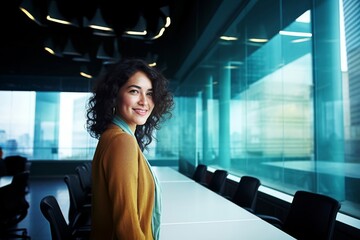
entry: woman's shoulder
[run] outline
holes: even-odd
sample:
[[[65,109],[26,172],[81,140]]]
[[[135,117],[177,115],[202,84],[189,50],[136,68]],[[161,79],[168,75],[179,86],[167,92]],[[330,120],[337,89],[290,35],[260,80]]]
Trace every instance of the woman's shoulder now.
[[[115,128],[107,129],[104,133],[102,137],[105,137],[102,139],[100,139],[100,149],[104,149],[103,150],[105,154],[110,154],[113,156],[130,156],[134,154],[138,154],[138,144],[136,138],[129,134],[125,132],[121,129],[117,127],[118,128]]]
[[[108,144],[114,143],[119,144],[119,143],[126,144],[132,144],[137,143],[136,139],[131,135],[127,133],[119,127],[111,125],[102,135],[99,141],[108,142]]]

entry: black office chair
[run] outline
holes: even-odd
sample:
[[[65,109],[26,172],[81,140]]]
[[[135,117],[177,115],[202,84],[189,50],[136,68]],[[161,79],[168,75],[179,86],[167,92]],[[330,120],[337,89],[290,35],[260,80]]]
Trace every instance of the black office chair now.
[[[68,215],[69,225],[75,228],[85,226],[91,225],[91,200],[88,195],[86,191],[85,192],[81,186],[80,180],[77,174],[65,175],[64,180],[68,189],[70,202],[69,207],[69,211]]]
[[[320,194],[304,191],[297,191],[295,194],[285,221],[281,221],[280,219],[268,215],[258,214],[259,217],[279,228],[290,235],[299,240],[306,240],[310,239],[323,240],[331,240],[332,238],[337,214],[341,206],[339,202],[331,197]]]
[[[249,176],[242,176],[238,184],[237,188],[233,197],[229,198],[230,200],[239,206],[251,212],[255,211],[258,189],[261,184],[260,180],[257,178]]]
[[[81,165],[84,166],[86,170],[88,170],[91,174],[92,168],[92,161],[86,161]]]
[[[27,168],[27,158],[23,157],[19,155],[14,155],[16,156],[8,156],[3,159],[3,161],[5,168],[5,174],[3,175],[9,176],[13,176],[19,173],[30,170],[28,169]]]
[[[15,238],[28,239],[32,239],[27,234],[27,228],[19,228],[17,225],[27,216],[28,212],[29,204],[26,199],[27,188],[28,184],[29,172],[25,171],[14,175],[11,183],[10,184],[0,188],[0,239],[11,239]]]
[[[213,174],[209,184],[202,184],[211,190],[221,195],[223,194],[224,189],[228,173],[226,170],[223,170],[217,169]]]
[[[70,226],[66,221],[58,203],[55,197],[51,195],[48,195],[41,200],[40,204],[40,208],[43,215],[49,223],[51,232],[52,240],[72,240],[89,239],[90,235],[90,227],[77,228],[75,229]]]
[[[207,166],[203,164],[198,164],[196,168],[193,175],[193,180],[199,183],[204,183],[206,182],[205,179],[207,171]]]
[[[84,191],[91,197],[91,187],[92,183],[91,170],[88,169],[85,164],[83,164],[76,167],[75,170],[79,177],[80,182],[83,190]]]

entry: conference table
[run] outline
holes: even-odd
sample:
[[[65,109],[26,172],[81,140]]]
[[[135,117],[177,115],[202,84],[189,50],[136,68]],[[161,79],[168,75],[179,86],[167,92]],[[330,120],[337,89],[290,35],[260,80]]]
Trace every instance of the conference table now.
[[[14,177],[10,176],[0,176],[0,187],[2,187],[8,185],[12,182],[12,178]]]
[[[160,240],[203,240],[234,240],[238,239],[253,240],[265,240],[274,239],[278,240],[294,238],[275,227],[253,214],[233,203],[224,197],[212,191],[179,172],[175,169],[170,167],[152,167],[160,182],[162,194],[162,221],[160,235]]]

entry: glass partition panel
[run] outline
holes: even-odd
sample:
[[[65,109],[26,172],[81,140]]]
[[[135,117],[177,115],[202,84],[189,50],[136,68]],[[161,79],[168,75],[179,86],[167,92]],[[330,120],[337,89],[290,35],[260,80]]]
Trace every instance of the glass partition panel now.
[[[359,44],[355,39],[360,33],[354,30],[355,19],[359,11],[354,1],[346,1],[342,11],[342,1],[293,1],[263,0],[254,2],[225,28],[222,36],[218,38],[204,58],[178,89],[177,95],[184,97],[179,107],[197,117],[182,118],[182,125],[196,127],[190,134],[184,134],[180,140],[180,152],[193,153],[187,156],[186,161],[192,165],[202,163],[218,168],[226,169],[236,176],[251,175],[260,178],[263,185],[286,193],[292,194],[301,189],[329,195],[339,200],[343,204],[340,211],[360,218],[360,200],[356,190],[360,187],[358,148],[359,140],[357,128],[358,120],[358,75]],[[186,144],[190,136],[197,140],[192,144]],[[349,70],[340,67],[347,66],[342,60],[348,60]],[[340,53],[348,53],[347,57]]]

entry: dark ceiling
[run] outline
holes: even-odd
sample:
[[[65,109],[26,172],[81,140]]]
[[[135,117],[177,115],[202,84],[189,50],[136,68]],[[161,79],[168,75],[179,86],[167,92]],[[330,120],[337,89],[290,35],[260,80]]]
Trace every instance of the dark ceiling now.
[[[50,5],[51,0],[31,0],[36,10],[39,10],[40,15],[38,24],[27,17],[19,8],[22,1],[18,0],[7,0],[2,3],[0,13],[1,17],[0,72],[0,90],[18,90],[37,88],[32,90],[51,90],[51,87],[41,87],[42,82],[37,82],[36,86],[24,87],[24,80],[29,82],[38,79],[70,79],[70,81],[78,81],[82,79],[78,73],[84,65],[92,75],[96,76],[101,70],[107,60],[99,59],[97,55],[100,47],[103,46],[104,51],[112,53],[115,45],[118,49],[114,54],[123,57],[139,57],[147,59],[148,61],[157,60],[157,65],[170,80],[176,81],[175,77],[176,73],[206,26],[219,1],[214,1],[209,5],[207,1],[185,0],[178,1],[164,0],[155,0],[151,1],[141,0],[124,1],[108,0],[58,0],[58,9],[64,16],[78,21],[79,27],[54,23],[45,19]],[[51,39],[62,50],[71,38],[72,44],[77,51],[83,54],[87,53],[90,58],[90,62],[75,61],[73,56],[68,55],[56,56],[50,54],[44,50],[44,45]],[[98,7],[107,23],[114,29],[115,36],[101,36],[94,34],[93,30],[85,26],[86,22],[92,20]],[[136,24],[141,12],[147,21],[148,35],[141,38],[125,37],[123,32]],[[171,24],[165,31],[162,37],[152,40],[161,13],[160,8],[168,6]]]
[[[1,28],[0,47],[0,90],[61,91],[90,91],[92,80],[86,80],[78,74],[85,65],[89,74],[96,77],[107,63],[114,61],[99,57],[99,51],[111,55],[116,59],[127,57],[140,57],[145,59],[150,63],[156,60],[157,64],[174,88],[187,79],[191,73],[213,51],[214,58],[206,64],[216,65],[219,60],[217,56],[222,56],[230,50],[231,56],[237,56],[233,61],[242,61],[246,54],[251,54],[259,46],[249,46],[244,39],[237,41],[238,46],[229,48],[228,45],[221,45],[220,36],[227,28],[230,32],[234,26],[238,29],[247,29],[255,34],[261,30],[261,23],[266,27],[265,31],[269,39],[280,30],[279,15],[283,27],[295,20],[290,17],[298,16],[310,7],[306,1],[300,3],[295,0],[288,0],[282,10],[285,14],[281,14],[277,11],[281,8],[272,1],[242,0],[237,1],[231,0],[133,0],[128,1],[106,0],[56,0],[59,12],[69,19],[76,19],[79,26],[70,26],[52,22],[45,19],[54,0],[4,0],[0,9],[0,24]],[[114,36],[101,36],[86,25],[96,14],[98,8],[102,14],[104,19],[114,30]],[[148,35],[140,38],[129,37],[124,35],[125,30],[134,26],[142,13],[147,22]],[[25,1],[33,3],[35,9],[39,11],[39,24],[31,20],[18,8]],[[163,25],[164,8],[168,7],[168,13],[171,19],[171,24],[159,39],[151,39],[156,34],[158,24]],[[88,54],[90,61],[86,62],[75,60],[74,56],[64,54],[70,39],[75,49],[82,54]],[[62,56],[54,56],[45,51],[44,47],[50,40],[57,46]],[[290,13],[286,7],[292,4],[299,6],[295,9],[298,13]],[[244,37],[248,34],[242,33],[239,37]],[[268,24],[263,24],[265,18]],[[194,93],[198,90],[195,85]],[[234,49],[239,52],[234,53]]]

